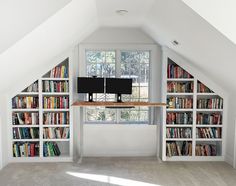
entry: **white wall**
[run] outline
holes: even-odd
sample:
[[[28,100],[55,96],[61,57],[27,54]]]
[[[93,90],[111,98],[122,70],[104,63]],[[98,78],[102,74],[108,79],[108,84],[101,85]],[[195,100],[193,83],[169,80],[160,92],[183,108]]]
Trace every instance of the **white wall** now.
[[[84,148],[84,155],[87,156],[152,156],[156,155],[157,137],[157,127],[154,125],[136,125],[138,124],[124,125],[114,124],[110,125],[106,124],[104,125],[100,124],[86,124],[84,127],[84,136],[83,140]],[[133,48],[135,45],[137,50],[140,46],[153,46],[155,49],[151,56],[152,60],[151,73],[151,84],[150,91],[152,94],[152,101],[160,102],[161,90],[161,51],[160,46],[156,44],[149,36],[143,33],[140,29],[132,28],[100,28],[92,34],[79,45],[80,49],[80,63],[79,67],[80,71],[80,76],[84,74],[85,70],[84,68],[83,55],[84,48],[91,46],[105,49],[110,48],[116,49],[117,48],[121,49],[127,47]],[[161,123],[157,119],[152,122]],[[157,116],[161,116],[159,112]]]
[[[113,156],[156,156],[156,125],[128,125],[107,124],[103,125],[84,125],[84,154],[87,156],[102,156],[106,157]]]

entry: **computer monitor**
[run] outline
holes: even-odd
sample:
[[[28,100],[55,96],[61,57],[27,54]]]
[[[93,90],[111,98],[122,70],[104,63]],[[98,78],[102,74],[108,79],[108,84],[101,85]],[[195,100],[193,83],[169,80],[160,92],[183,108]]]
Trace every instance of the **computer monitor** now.
[[[93,93],[104,93],[104,78],[90,77],[78,77],[77,80],[77,92],[80,93],[88,93],[89,95],[89,102],[92,102],[93,100]]]
[[[132,80],[131,78],[127,79],[129,78],[106,78],[106,93],[117,94],[117,102],[122,102],[121,98],[121,94],[132,94]]]

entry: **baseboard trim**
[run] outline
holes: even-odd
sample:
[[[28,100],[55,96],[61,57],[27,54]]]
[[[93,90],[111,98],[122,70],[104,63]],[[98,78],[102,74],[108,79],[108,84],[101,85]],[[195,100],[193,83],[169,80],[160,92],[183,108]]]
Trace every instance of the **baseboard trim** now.
[[[225,158],[225,162],[229,164],[230,165],[235,168],[234,165],[234,159],[231,155],[227,155],[226,153]]]

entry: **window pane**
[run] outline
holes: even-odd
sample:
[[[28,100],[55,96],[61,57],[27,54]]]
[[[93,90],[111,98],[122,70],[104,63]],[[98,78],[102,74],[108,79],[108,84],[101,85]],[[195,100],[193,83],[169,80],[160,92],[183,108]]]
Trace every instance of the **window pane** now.
[[[89,62],[95,63],[100,62],[106,61],[105,60],[105,52],[99,51],[86,51],[86,61]]]
[[[146,87],[140,87],[140,98],[148,98],[148,89],[150,88]]]
[[[109,63],[114,63],[115,65],[115,52],[113,51],[110,51],[106,52],[106,62]]]

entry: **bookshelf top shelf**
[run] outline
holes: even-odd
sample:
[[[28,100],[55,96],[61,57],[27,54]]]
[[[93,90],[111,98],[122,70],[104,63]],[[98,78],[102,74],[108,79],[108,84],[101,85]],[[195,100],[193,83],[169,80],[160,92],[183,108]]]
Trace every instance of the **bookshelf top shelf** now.
[[[182,82],[187,81],[194,81],[194,78],[167,78],[167,81],[178,81]]]
[[[40,79],[44,80],[48,80],[61,81],[65,81],[70,79],[68,78],[52,78],[48,77],[44,77]]]
[[[72,104],[72,106],[89,107],[93,106],[97,106],[114,107],[134,107],[132,106],[136,107],[140,106],[155,107],[161,107],[166,106],[166,103],[162,103],[146,102],[120,102],[122,103],[114,102],[106,102],[102,101],[98,102],[91,102],[81,101],[77,101]]]

